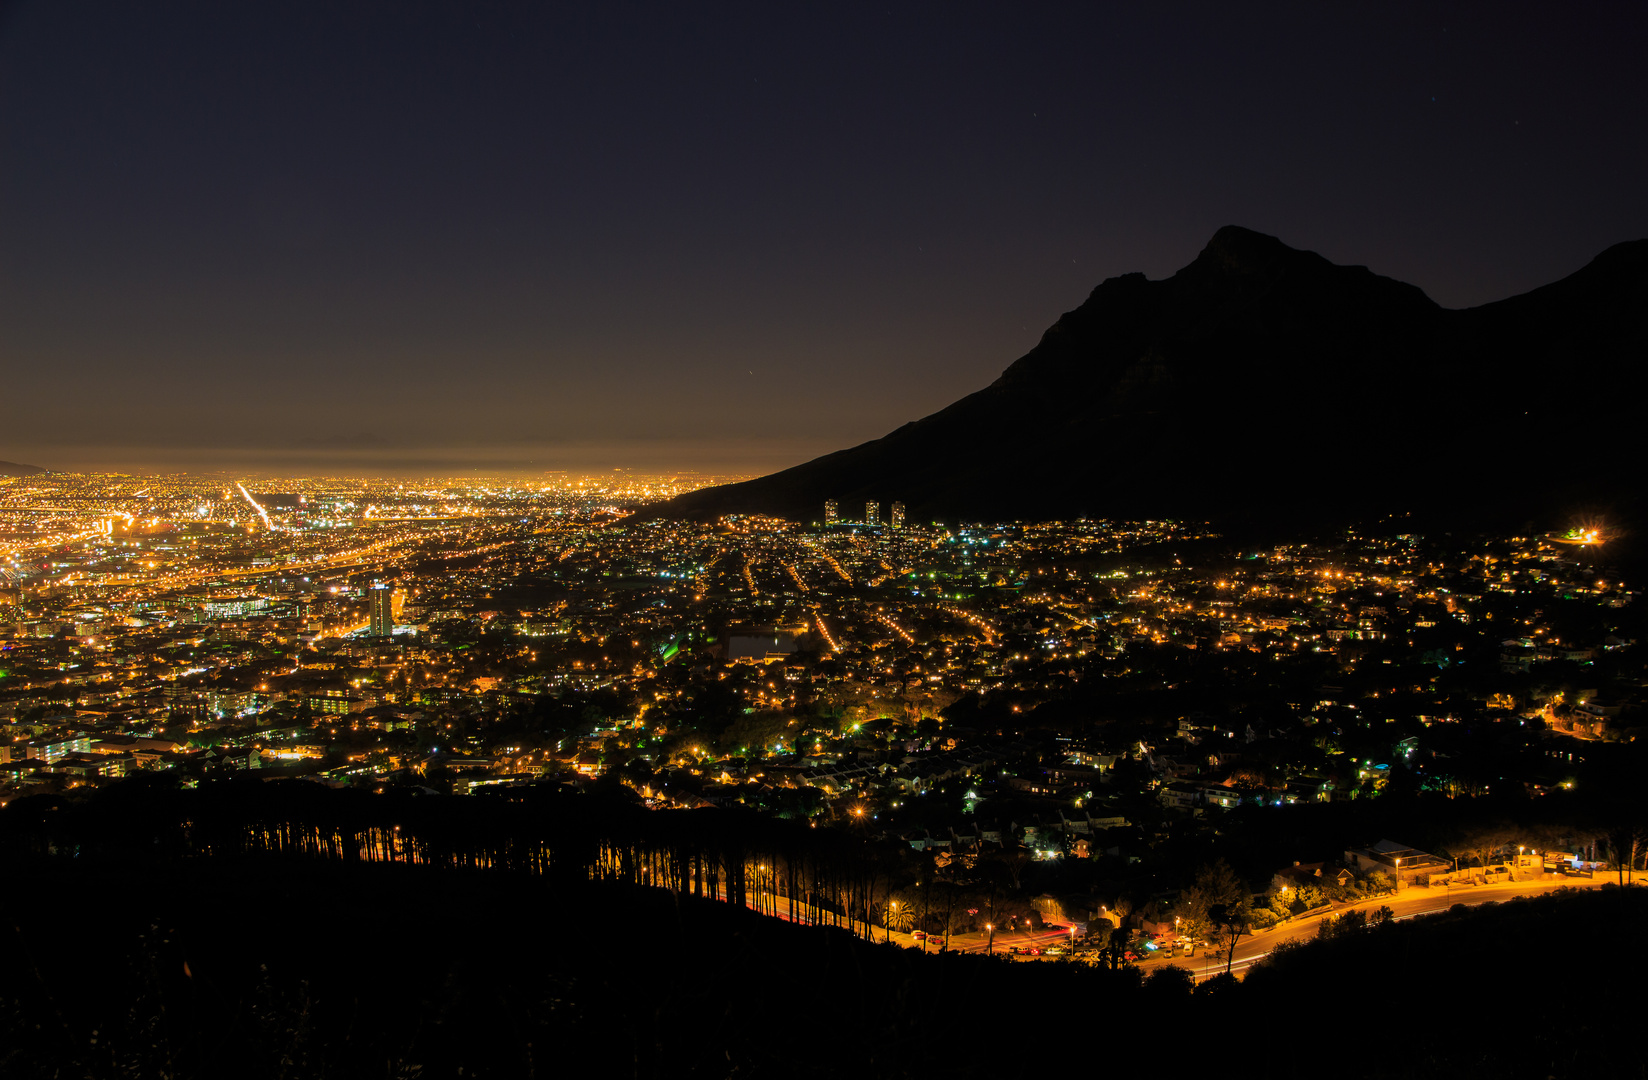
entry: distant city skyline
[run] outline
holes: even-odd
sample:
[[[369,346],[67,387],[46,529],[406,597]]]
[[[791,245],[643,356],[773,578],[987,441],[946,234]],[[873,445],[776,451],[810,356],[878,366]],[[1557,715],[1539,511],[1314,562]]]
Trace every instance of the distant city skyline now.
[[[1107,276],[1138,271],[1159,279],[1191,261],[1218,227],[1236,223],[1420,287],[1445,307],[1494,301],[1563,278],[1610,244],[1648,234],[1640,188],[1648,151],[1632,134],[1648,81],[1634,53],[1643,15],[1625,4],[1559,22],[1544,8],[1229,11],[1212,5],[1148,12],[839,7],[716,13],[518,8],[422,12],[354,5],[78,7],[30,2],[0,12],[0,345],[11,403],[0,459],[64,468],[383,472],[635,468],[765,472],[879,436],[987,384]]]

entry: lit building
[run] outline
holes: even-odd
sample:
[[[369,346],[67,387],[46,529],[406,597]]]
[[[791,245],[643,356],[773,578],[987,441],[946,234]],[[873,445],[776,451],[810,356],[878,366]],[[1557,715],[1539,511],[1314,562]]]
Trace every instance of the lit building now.
[[[826,525],[833,525],[837,523],[839,519],[839,509],[837,500],[833,499],[829,499],[825,501],[824,510],[824,521]]]
[[[380,582],[372,585],[369,591],[370,603],[370,635],[374,637],[388,637],[393,635],[393,590],[391,586]]]
[[[266,612],[269,606],[267,599],[262,597],[250,596],[207,599],[203,601],[203,611],[206,621],[251,616]]]
[[[895,501],[891,503],[890,514],[890,524],[892,528],[896,529],[903,528],[905,521],[905,505],[900,501]]]
[[[874,527],[878,526],[880,521],[879,506],[879,501],[870,501],[866,503],[865,518],[865,523],[867,526]]]

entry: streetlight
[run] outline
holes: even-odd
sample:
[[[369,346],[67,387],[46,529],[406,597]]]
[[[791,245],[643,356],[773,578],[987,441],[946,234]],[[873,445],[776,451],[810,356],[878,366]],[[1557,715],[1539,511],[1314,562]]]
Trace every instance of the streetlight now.
[[[886,942],[890,942],[891,926],[898,907],[898,902],[895,900],[889,902],[889,916],[886,931]]]
[[[986,927],[988,934],[987,951],[987,955],[993,955],[993,936],[994,928],[993,923],[987,922]]]

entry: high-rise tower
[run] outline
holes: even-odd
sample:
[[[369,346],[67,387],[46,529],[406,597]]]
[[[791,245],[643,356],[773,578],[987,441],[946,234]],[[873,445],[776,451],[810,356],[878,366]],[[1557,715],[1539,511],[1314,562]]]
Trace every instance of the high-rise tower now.
[[[899,529],[904,527],[905,519],[905,505],[900,501],[895,501],[891,503],[890,514],[890,524],[892,528]]]
[[[865,518],[865,524],[871,527],[875,527],[879,525],[880,518],[878,501],[870,501],[866,503]]]
[[[370,611],[370,621],[369,632],[372,637],[389,637],[393,635],[393,588],[388,584],[380,582],[374,584],[369,588]]]
[[[837,500],[833,499],[827,499],[824,505],[824,523],[827,525],[833,525],[837,523],[839,519],[839,509]]]

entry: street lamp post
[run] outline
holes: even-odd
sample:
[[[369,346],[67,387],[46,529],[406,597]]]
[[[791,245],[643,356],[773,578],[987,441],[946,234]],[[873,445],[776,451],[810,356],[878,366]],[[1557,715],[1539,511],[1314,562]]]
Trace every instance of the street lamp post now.
[[[886,942],[890,942],[890,936],[892,923],[896,914],[898,902],[895,900],[889,902],[889,917],[887,921],[886,936]]]
[[[988,935],[987,951],[987,955],[993,955],[993,938],[994,928],[993,923],[987,922],[986,927]]]

